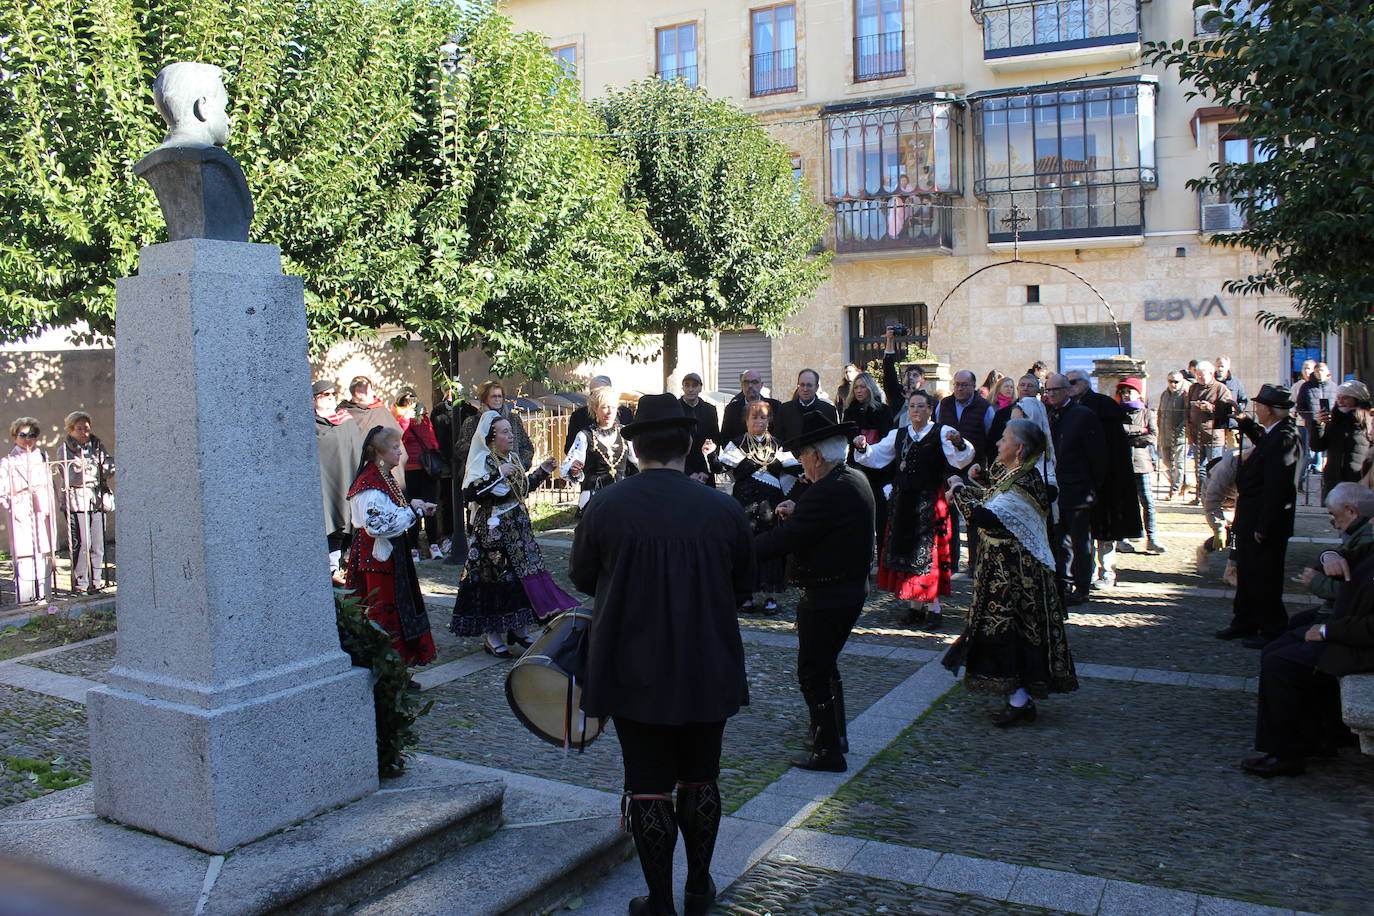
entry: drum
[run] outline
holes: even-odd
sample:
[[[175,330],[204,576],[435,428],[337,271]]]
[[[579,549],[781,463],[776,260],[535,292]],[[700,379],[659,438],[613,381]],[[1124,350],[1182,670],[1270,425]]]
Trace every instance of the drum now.
[[[570,747],[582,751],[603,732],[606,720],[599,718],[588,719],[580,709],[582,690],[581,679],[585,662],[585,640],[589,637],[590,613],[580,608],[562,613],[551,620],[544,631],[508,672],[505,687],[508,703],[519,720],[536,736],[567,751]]]

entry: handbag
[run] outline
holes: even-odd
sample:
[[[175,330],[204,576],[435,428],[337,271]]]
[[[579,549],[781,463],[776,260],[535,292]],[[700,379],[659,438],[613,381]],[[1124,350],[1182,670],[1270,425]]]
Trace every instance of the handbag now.
[[[101,512],[115,512],[115,497],[112,491],[105,489],[99,493],[99,507]]]
[[[450,475],[451,471],[448,463],[437,450],[427,450],[419,455],[419,462],[422,469],[431,477],[438,478]]]

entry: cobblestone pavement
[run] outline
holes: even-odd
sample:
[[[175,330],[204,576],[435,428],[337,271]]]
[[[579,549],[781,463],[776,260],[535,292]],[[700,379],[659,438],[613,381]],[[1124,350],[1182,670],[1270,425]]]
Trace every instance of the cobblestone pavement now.
[[[623,785],[623,769],[613,727],[582,754],[573,752],[564,758],[561,749],[535,738],[519,724],[504,699],[504,679],[510,666],[502,664],[424,694],[435,701],[429,714],[418,722],[421,739],[418,750],[481,765],[510,770],[618,793]],[[722,795],[732,811],[788,769],[787,759],[799,752],[807,717],[795,686],[795,653],[790,649],[745,645],[751,703],[726,726],[722,759]],[[918,669],[918,664],[900,660],[846,656],[841,662],[849,714],[853,718]]]
[[[1367,913],[1374,894],[1374,874],[1330,862],[1336,850],[1344,863],[1374,861],[1374,765],[1351,748],[1335,759],[1315,762],[1304,779],[1267,782],[1243,775],[1234,765],[1251,747],[1255,699],[1243,692],[1086,679],[1079,691],[1040,703],[1040,717],[1033,727],[1001,730],[987,726],[988,699],[955,689],[924,719],[876,757],[865,772],[826,802],[805,825],[811,829],[1025,864],[1332,913]]]
[[[72,779],[61,776],[64,771],[83,782],[90,777],[90,766],[88,757],[86,720],[82,706],[22,690],[0,686],[0,807],[28,800],[72,783]],[[35,772],[47,768],[49,773]]]
[[[741,876],[718,903],[717,912],[737,916],[771,916],[784,913],[794,916],[873,916],[877,914],[921,914],[925,916],[1055,916],[1059,911],[909,885],[883,879],[839,872],[803,864],[764,860]]]
[[[104,683],[109,669],[113,666],[116,652],[116,639],[110,639],[103,642],[76,648],[24,662],[23,664],[61,673],[85,678]]]

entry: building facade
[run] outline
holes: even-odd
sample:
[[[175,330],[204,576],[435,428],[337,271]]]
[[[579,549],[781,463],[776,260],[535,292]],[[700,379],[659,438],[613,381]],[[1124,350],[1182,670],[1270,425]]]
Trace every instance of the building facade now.
[[[586,96],[649,77],[684,79],[753,112],[792,153],[799,182],[831,215],[824,243],[833,253],[832,276],[792,320],[794,331],[769,341],[747,331],[721,335],[712,356],[721,389],[736,387],[727,374],[743,360],[762,361],[784,397],[796,369],[814,366],[832,391],[846,362],[874,359],[888,324],[906,324],[912,337],[952,367],[1020,374],[1037,359],[1066,369],[1122,349],[1145,362],[1152,392],[1162,388],[1165,373],[1194,359],[1228,355],[1249,390],[1267,381],[1288,381],[1304,357],[1326,358],[1340,377],[1335,339],[1289,341],[1255,323],[1256,312],[1288,310],[1283,297],[1242,297],[1224,292],[1223,283],[1259,270],[1258,255],[1208,243],[1215,231],[1238,228],[1243,215],[1231,201],[1203,198],[1185,185],[1215,162],[1242,161],[1257,154],[1238,113],[1192,98],[1171,72],[1144,64],[1144,43],[1190,39],[1208,26],[1188,3],[1159,0],[710,0],[697,7],[670,0],[605,5],[587,0],[507,0],[505,9],[520,27],[542,32]]]

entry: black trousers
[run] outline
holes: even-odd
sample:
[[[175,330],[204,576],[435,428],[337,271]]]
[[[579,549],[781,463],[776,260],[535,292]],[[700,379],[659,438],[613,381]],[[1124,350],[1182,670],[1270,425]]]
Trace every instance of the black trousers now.
[[[1324,648],[1324,642],[1305,642],[1304,635],[1310,624],[1292,629],[1267,645],[1262,653],[1258,697],[1255,746],[1257,750],[1270,755],[1289,758],[1305,756],[1321,744],[1334,739],[1345,728],[1341,722],[1338,679],[1315,668]]]
[[[1087,592],[1091,583],[1094,561],[1090,530],[1091,514],[1090,506],[1068,506],[1061,504],[1059,508],[1059,519],[1053,526],[1050,541],[1056,564],[1056,577],[1066,594],[1070,591]]]
[[[74,589],[81,590],[104,585],[105,514],[100,511],[83,512],[76,511],[67,513],[68,536],[72,566],[72,584]]]
[[[837,658],[862,610],[867,591],[867,579],[858,582],[802,588],[796,612],[796,626],[798,638],[797,676],[802,693],[809,706],[830,702],[832,678],[838,676]]]
[[[1236,565],[1237,589],[1233,605],[1232,627],[1243,631],[1276,637],[1289,629],[1288,616],[1282,601],[1284,582],[1284,567],[1287,539],[1270,537],[1257,544],[1250,530],[1236,527],[1234,553]]]
[[[645,723],[616,716],[614,720],[615,730],[622,749],[626,791],[635,794],[671,794],[677,783],[702,783],[715,781],[719,773],[719,765],[725,721],[670,724]]]

